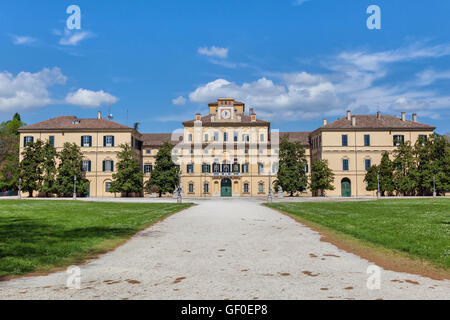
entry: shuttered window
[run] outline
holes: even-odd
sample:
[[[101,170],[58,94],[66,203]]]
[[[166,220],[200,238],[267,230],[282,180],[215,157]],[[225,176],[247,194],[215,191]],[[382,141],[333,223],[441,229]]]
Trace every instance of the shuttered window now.
[[[84,147],[92,147],[92,136],[82,136],[81,139],[81,146]]]

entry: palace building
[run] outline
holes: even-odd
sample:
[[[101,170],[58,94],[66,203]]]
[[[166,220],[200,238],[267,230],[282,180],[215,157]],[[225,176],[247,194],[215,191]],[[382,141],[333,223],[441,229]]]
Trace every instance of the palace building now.
[[[293,142],[298,142],[305,148],[308,165],[304,168],[308,174],[314,161],[326,159],[335,174],[334,191],[327,191],[326,196],[366,196],[375,195],[374,191],[366,191],[364,177],[371,164],[378,164],[384,151],[392,152],[399,143],[409,141],[413,144],[422,136],[427,136],[433,133],[435,127],[417,122],[417,115],[413,114],[411,120],[406,120],[406,114],[402,113],[401,118],[389,115],[383,115],[379,112],[375,115],[352,115],[350,111],[343,117],[331,123],[324,119],[323,126],[311,132],[280,132],[271,129],[270,122],[259,119],[252,108],[247,111],[244,104],[231,98],[222,98],[209,104],[208,115],[195,114],[195,119],[183,122],[184,131],[170,133],[141,133],[130,127],[102,118],[100,112],[95,119],[79,119],[74,116],[62,116],[20,128],[21,142],[21,153],[27,143],[39,140],[48,141],[60,152],[65,142],[77,143],[84,154],[83,168],[90,183],[88,197],[114,197],[109,191],[121,144],[129,143],[134,149],[144,174],[144,183],[150,178],[159,148],[167,141],[174,145],[172,159],[180,166],[182,190],[185,197],[264,197],[268,195],[269,185],[275,182],[278,164],[279,140],[284,137]],[[308,189],[298,195],[309,196],[313,195]]]

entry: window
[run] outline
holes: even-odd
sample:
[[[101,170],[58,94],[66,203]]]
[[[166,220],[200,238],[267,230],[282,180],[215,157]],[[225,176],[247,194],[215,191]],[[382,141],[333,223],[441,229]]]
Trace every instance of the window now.
[[[188,164],[187,167],[187,173],[191,173],[190,174],[194,173],[194,165],[192,164]]]
[[[309,167],[307,163],[305,166],[305,172],[308,173],[309,171]]]
[[[419,134],[418,139],[423,141],[427,141],[427,135],[420,135]]]
[[[259,163],[258,166],[258,174],[262,174],[264,170],[264,165],[263,163]]]
[[[234,163],[233,166],[233,173],[239,173],[240,171],[240,165],[238,163]]]
[[[263,142],[264,140],[264,134],[260,134],[260,142]]]
[[[242,164],[242,173],[248,173],[249,171],[249,165],[247,162],[246,164]]]
[[[144,173],[151,173],[153,170],[153,165],[151,164],[147,164],[145,165],[144,166]]]
[[[208,134],[205,134],[204,137],[204,141],[207,142],[209,141],[209,137]]]
[[[82,171],[85,172],[91,172],[91,161],[89,160],[83,160],[82,163]]]
[[[238,132],[234,132],[234,142],[237,142],[238,140]]]
[[[371,166],[371,159],[365,159],[365,170],[368,171]]]
[[[202,173],[210,173],[211,171],[211,166],[208,164],[203,164],[202,167]]]
[[[244,193],[249,193],[249,184],[248,183],[244,183]]]
[[[81,146],[84,147],[92,147],[92,137],[90,136],[82,136],[81,139]]]
[[[150,149],[146,149],[146,154],[151,154],[151,150]]]
[[[249,134],[243,134],[242,136],[242,140],[245,142],[249,142]]]
[[[364,135],[364,146],[370,146],[370,135]]]
[[[191,142],[192,142],[193,136],[194,135],[190,134],[188,136],[188,141]]]
[[[348,146],[348,135],[342,135],[342,146]]]
[[[28,143],[32,143],[34,142],[34,138],[31,136],[25,136],[24,139],[24,147],[26,147]]]
[[[220,173],[220,165],[216,163],[214,163],[213,166],[213,172],[216,173]]]
[[[208,183],[204,183],[203,188],[203,192],[205,193],[209,193],[209,184]]]
[[[225,142],[228,141],[228,133],[224,132],[223,139]]]
[[[105,185],[105,192],[109,192],[110,188],[111,188],[112,184],[111,182],[106,182]]]
[[[246,155],[247,154],[249,153],[249,149],[247,148],[246,147],[244,151]]]
[[[193,183],[189,183],[188,188],[188,192],[190,193],[194,193],[194,184]]]
[[[264,193],[264,183],[260,182],[258,185],[258,192],[260,193]]]
[[[55,137],[53,136],[49,136],[49,144],[53,147],[54,147],[55,141]]]
[[[103,146],[106,147],[114,147],[114,136],[104,136],[103,139]]]
[[[218,141],[219,139],[219,133],[218,132],[214,132],[214,141]]]
[[[103,163],[103,172],[113,172],[114,170],[114,162],[111,160],[104,160]]]
[[[404,135],[394,135],[393,138],[393,142],[394,146],[400,146],[398,145],[404,144]]]
[[[349,169],[349,160],[347,159],[343,159],[343,169],[344,171],[348,171]]]
[[[222,172],[227,173],[231,172],[230,164],[222,164]]]

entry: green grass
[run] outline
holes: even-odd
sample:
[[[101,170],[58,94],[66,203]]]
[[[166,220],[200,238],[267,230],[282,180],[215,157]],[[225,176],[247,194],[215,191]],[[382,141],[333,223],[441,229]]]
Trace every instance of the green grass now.
[[[190,204],[148,203],[112,203],[59,201],[1,200],[0,205],[0,277],[10,275],[20,275],[31,272],[42,272],[80,262],[86,259],[116,247],[138,231],[170,214],[190,206]]]
[[[398,250],[412,257],[430,261],[435,265],[446,269],[450,268],[450,199],[410,199],[396,200],[387,200],[352,202],[329,202],[279,203],[267,204],[267,206],[275,208],[304,220],[309,221],[355,238],[390,249]]]

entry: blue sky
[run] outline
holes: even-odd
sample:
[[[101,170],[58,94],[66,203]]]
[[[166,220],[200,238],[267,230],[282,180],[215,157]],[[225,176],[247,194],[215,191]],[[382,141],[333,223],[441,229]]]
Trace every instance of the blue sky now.
[[[8,120],[18,110],[25,122],[32,123],[61,115],[76,115],[80,117],[95,117],[99,109],[106,115],[110,107],[115,120],[130,125],[140,121],[140,132],[169,132],[181,126],[181,121],[192,119],[196,112],[207,113],[207,103],[223,96],[235,97],[254,109],[259,117],[271,121],[273,128],[295,131],[313,130],[321,125],[323,116],[331,121],[343,116],[347,108],[358,114],[375,114],[377,110],[394,115],[418,113],[419,121],[437,126],[439,133],[450,132],[450,20],[450,2],[441,0],[416,1],[398,0],[381,1],[347,0],[343,1],[329,0],[276,0],[114,1],[99,0],[81,1],[41,1],[5,0],[0,3],[0,121]],[[66,30],[67,7],[74,4],[81,8],[81,30]],[[381,8],[381,30],[369,30],[366,25],[368,6],[373,4]]]

